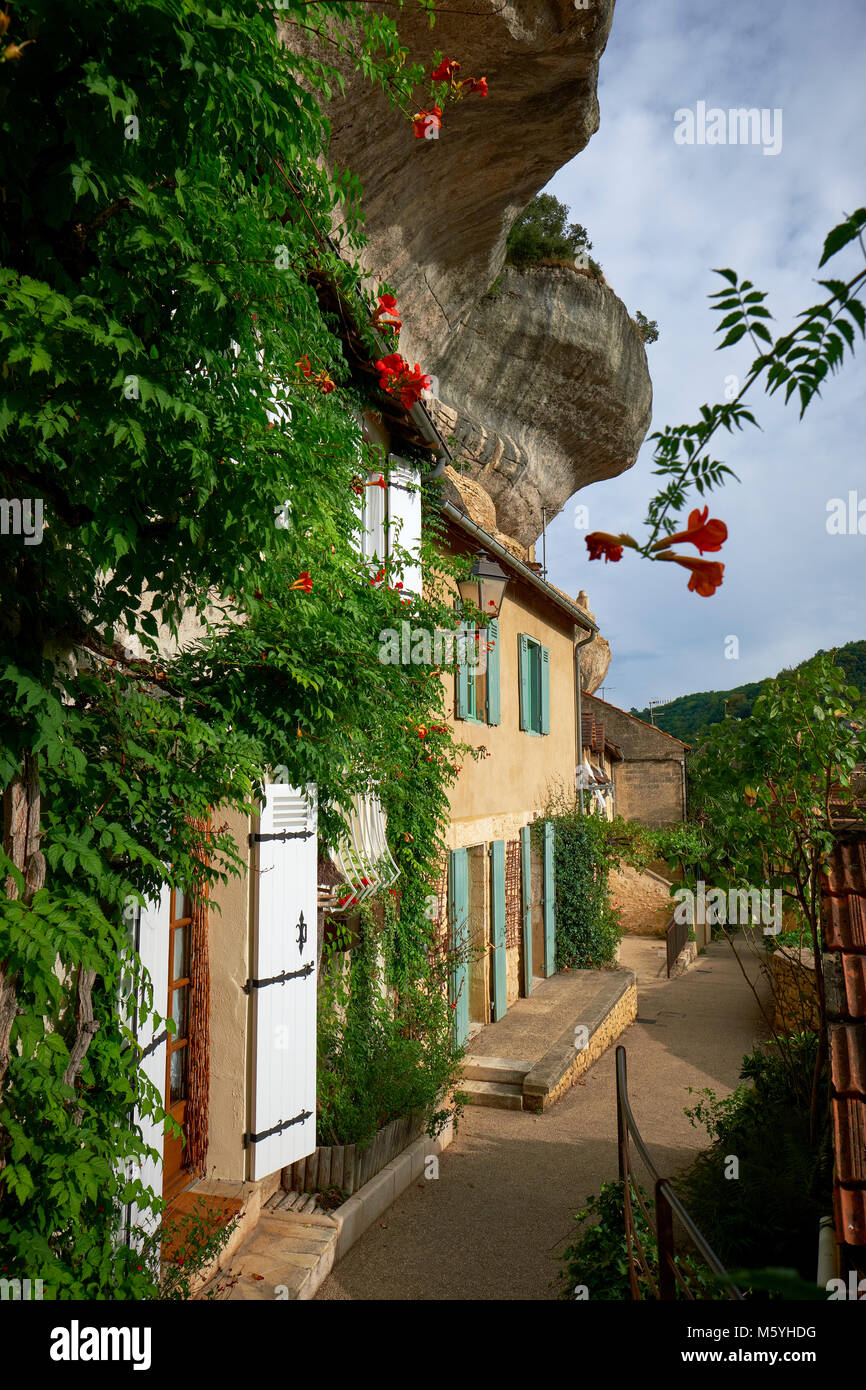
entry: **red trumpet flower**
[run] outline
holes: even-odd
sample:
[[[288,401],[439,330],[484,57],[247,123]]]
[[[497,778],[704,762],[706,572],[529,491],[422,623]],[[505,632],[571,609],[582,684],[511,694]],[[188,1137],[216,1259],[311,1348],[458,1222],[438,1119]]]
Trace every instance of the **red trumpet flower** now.
[[[689,590],[703,596],[712,596],[717,588],[723,584],[724,563],[677,555],[664,553],[657,558],[673,561],[690,570]]]
[[[486,76],[479,79],[471,78],[466,80],[465,87],[468,92],[473,92],[483,97],[488,96],[488,88]]]
[[[442,112],[440,106],[436,105],[430,110],[423,110],[412,117],[415,136],[422,139],[438,139],[438,134],[441,127]]]
[[[585,539],[588,549],[590,561],[604,557],[605,561],[618,562],[622,557],[623,547],[637,548],[636,542],[626,534],[616,536],[602,532],[595,532],[588,534]]]
[[[458,61],[449,59],[446,55],[437,68],[433,70],[431,77],[433,82],[450,82],[453,78],[455,73],[460,66]]]
[[[299,577],[289,586],[290,590],[298,590],[307,593],[311,592],[313,585],[309,572],[303,571]]]
[[[728,532],[726,524],[718,519],[708,519],[709,507],[705,506],[703,510],[695,509],[690,513],[686,530],[668,536],[656,542],[653,546],[653,550],[667,549],[678,543],[689,542],[695,544],[700,553],[719,551],[727,538]]]

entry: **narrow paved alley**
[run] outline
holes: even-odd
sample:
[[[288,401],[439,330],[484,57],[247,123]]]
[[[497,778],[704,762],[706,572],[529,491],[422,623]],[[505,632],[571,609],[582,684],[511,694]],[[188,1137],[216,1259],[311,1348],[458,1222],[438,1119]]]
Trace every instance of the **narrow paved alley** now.
[[[316,1298],[330,1300],[545,1300],[558,1296],[559,1257],[575,1231],[573,1214],[586,1197],[617,1176],[615,1079],[615,1049],[611,1047],[576,1086],[545,1114],[469,1107],[452,1144],[440,1158],[439,1179],[415,1182],[351,1250],[323,1284]],[[736,1087],[741,1058],[766,1031],[761,1012],[726,941],[713,942],[689,972],[668,982],[657,939],[625,937],[619,963],[637,973],[639,1017],[618,1040],[627,1048],[630,1098],[637,1123],[660,1172],[669,1175],[681,1171],[707,1142],[706,1132],[692,1127],[682,1111],[691,1101],[687,1089],[710,1087],[724,1095]],[[752,979],[759,975],[756,960],[739,938],[736,946]]]

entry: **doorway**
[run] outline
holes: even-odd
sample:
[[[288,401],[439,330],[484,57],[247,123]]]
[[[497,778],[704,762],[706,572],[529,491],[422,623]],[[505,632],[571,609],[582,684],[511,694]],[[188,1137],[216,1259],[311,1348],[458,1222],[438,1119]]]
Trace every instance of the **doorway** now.
[[[196,1179],[183,1165],[185,1143],[187,1138],[186,1113],[189,1086],[190,1026],[190,960],[192,913],[192,898],[185,890],[174,889],[170,895],[168,946],[168,994],[165,1015],[174,1021],[175,1031],[167,1038],[164,1103],[168,1115],[182,1127],[182,1135],[166,1132],[163,1153],[163,1197],[169,1200]]]

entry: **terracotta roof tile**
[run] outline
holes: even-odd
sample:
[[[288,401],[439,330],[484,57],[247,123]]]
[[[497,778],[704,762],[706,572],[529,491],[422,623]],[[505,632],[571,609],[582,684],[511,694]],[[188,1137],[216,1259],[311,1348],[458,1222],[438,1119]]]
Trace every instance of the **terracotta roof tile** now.
[[[866,1023],[832,1025],[829,1030],[831,1078],[835,1094],[840,1097],[866,1098]]]
[[[866,1190],[859,1189],[851,1190],[837,1186],[834,1193],[835,1226],[839,1238],[846,1244],[858,1246],[866,1246]]]
[[[856,841],[837,845],[827,872],[827,889],[832,894],[858,894],[866,897],[866,841]]]
[[[825,920],[825,941],[827,949],[831,951],[845,951],[866,952],[866,898],[849,893],[843,896],[831,896],[825,892],[823,900]]]
[[[830,1068],[833,1093],[831,1112],[835,1164],[834,1181],[834,1212],[837,1238],[848,1246],[866,1247],[866,834],[862,829],[853,837],[838,840],[821,886],[825,952],[824,973],[828,1014],[836,1020],[829,1025]]]
[[[831,1103],[831,1111],[838,1182],[844,1186],[866,1185],[866,1098],[835,1098]]]
[[[866,1019],[866,956],[846,953],[842,957],[842,966],[847,1014],[853,1019]]]

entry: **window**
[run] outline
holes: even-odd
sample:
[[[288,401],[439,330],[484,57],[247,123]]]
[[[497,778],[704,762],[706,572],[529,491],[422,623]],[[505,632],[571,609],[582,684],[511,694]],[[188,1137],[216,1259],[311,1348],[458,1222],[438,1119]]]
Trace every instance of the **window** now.
[[[550,727],[549,670],[550,655],[548,649],[526,634],[520,634],[519,639],[520,725],[521,729],[532,734],[541,735],[549,733]]]
[[[492,619],[486,628],[476,628],[468,624],[460,624],[457,648],[458,653],[456,714],[458,718],[496,725],[500,723],[499,647],[499,623]]]

